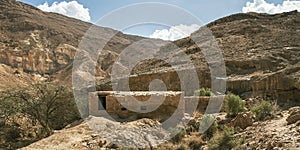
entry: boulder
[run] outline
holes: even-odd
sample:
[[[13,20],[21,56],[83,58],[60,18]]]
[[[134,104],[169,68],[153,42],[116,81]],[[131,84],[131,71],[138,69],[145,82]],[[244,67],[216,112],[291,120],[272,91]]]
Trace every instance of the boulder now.
[[[252,125],[253,123],[252,118],[252,114],[249,112],[241,112],[243,113],[239,113],[231,122],[231,125],[235,127],[238,127],[242,129],[246,129],[247,127]]]
[[[286,120],[288,123],[288,124],[292,124],[295,123],[300,120],[300,107],[299,106],[297,107],[293,107],[289,109],[289,115]]]

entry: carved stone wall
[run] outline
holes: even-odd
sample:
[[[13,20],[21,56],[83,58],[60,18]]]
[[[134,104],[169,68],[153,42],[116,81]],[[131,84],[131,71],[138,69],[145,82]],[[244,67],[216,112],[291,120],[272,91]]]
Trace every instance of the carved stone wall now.
[[[147,91],[141,92],[142,91],[126,92],[99,91],[89,93],[90,96],[89,101],[89,115],[96,116],[103,116],[108,115],[115,119],[128,119],[133,120],[141,118],[150,118],[159,120],[163,121],[169,118],[174,114],[181,116],[185,115],[183,113],[193,114],[195,110],[201,113],[212,113],[219,112],[222,106],[224,96],[202,97],[193,96],[189,97],[184,97],[183,92],[163,91],[151,92]],[[151,101],[149,104],[142,104],[147,101]],[[133,100],[134,97],[137,101]],[[126,105],[130,106],[129,109]],[[129,110],[133,108],[134,110]]]

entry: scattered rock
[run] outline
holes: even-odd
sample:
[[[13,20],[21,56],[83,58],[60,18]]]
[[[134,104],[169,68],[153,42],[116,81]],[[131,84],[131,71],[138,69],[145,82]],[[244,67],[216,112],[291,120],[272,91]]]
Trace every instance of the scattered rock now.
[[[287,119],[285,120],[289,123],[287,124],[291,124],[295,123],[300,120],[300,107],[293,107],[289,109],[289,115]]]
[[[252,114],[249,112],[241,112],[243,113],[239,113],[231,122],[231,125],[235,127],[238,127],[242,129],[246,129],[247,127],[252,125],[253,123],[252,118]]]
[[[164,130],[159,122],[149,119],[144,118],[136,121],[125,123],[121,123],[112,121],[102,117],[88,117],[85,121],[78,125],[63,129],[61,132],[56,132],[52,135],[42,140],[23,148],[24,150],[28,149],[77,149],[81,150],[86,149],[116,149],[126,147],[136,149],[143,147],[146,149],[154,148],[160,144],[164,143],[170,139],[168,131]],[[81,131],[80,133],[77,131]],[[56,144],[52,143],[56,142]]]

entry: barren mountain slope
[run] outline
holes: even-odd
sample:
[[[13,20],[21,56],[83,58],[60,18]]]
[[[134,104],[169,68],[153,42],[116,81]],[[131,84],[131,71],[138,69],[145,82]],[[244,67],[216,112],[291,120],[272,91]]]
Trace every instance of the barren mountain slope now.
[[[96,76],[103,77],[107,76],[111,65],[118,56],[122,49],[134,42],[146,38],[122,34],[121,32],[107,28],[93,26],[91,23],[84,22],[79,20],[67,17],[59,14],[44,12],[32,6],[13,0],[0,0],[0,63],[5,64],[21,71],[23,70],[27,73],[37,73],[43,75],[47,74],[52,76],[52,78],[64,81],[71,82],[72,67],[72,63],[80,42],[88,29],[92,27],[101,34],[94,35],[95,41],[97,40],[101,41],[107,38],[107,35],[111,35],[116,34],[105,46],[98,61],[99,62]],[[164,43],[162,40],[154,40],[158,45]]]
[[[300,13],[296,11],[285,13],[272,15],[252,13],[242,14],[237,14],[217,20],[207,25],[214,35],[225,61],[227,77],[227,90],[243,96],[244,97],[259,96],[267,98],[282,100],[299,100],[300,94],[300,30]],[[147,60],[135,67],[133,74],[138,74],[139,76],[131,78],[131,90],[148,90],[148,84],[142,85],[138,82],[142,80],[149,81],[156,78],[164,80],[170,89],[179,90],[180,86],[179,80],[168,80],[168,77],[175,76],[176,72],[171,68],[169,63],[155,59],[153,60]],[[211,83],[210,71],[204,56],[198,46],[193,42],[192,38],[202,35],[203,30],[199,30],[192,34],[191,37],[182,39],[173,43],[182,49],[179,50],[186,53],[193,62],[197,70],[201,86],[210,87]],[[173,56],[172,52],[168,53],[175,47],[170,45],[162,47],[158,55]],[[184,64],[185,62],[177,62],[177,67],[185,71]],[[108,87],[103,85],[109,85],[109,82],[100,83],[99,89]],[[178,61],[180,58],[174,60]]]
[[[40,76],[36,74],[27,74],[25,73],[21,74],[17,71],[9,66],[2,64],[0,64],[0,91],[4,89],[8,86],[15,88],[18,88],[16,87],[27,85],[33,82],[34,81],[39,81],[44,79]],[[13,83],[15,84],[12,84]]]
[[[227,90],[231,91],[244,97],[259,96],[266,98],[277,99],[282,102],[286,100],[300,100],[300,46],[299,42],[300,28],[300,12],[291,12],[281,14],[272,15],[251,13],[245,14],[237,14],[220,19],[207,25],[211,30],[219,45],[226,63],[227,80]],[[81,39],[92,24],[53,13],[46,13],[26,4],[12,0],[0,0],[0,90],[14,86],[24,86],[34,81],[50,79],[70,82],[74,56]],[[151,139],[156,138],[164,140],[164,138],[157,138],[162,135],[168,136],[161,130],[152,131],[142,130],[149,126],[160,126],[155,120],[144,119],[129,123],[119,123],[100,118],[90,117],[86,122],[78,122],[79,125],[57,131],[52,135],[22,149],[88,149],[113,148],[117,146],[104,139],[111,136],[113,140],[128,138],[129,144],[134,138],[135,144],[146,143],[151,147]],[[299,147],[299,107],[294,115],[296,123],[288,124],[289,111],[280,111],[275,119],[257,122],[252,126],[237,132],[235,136],[246,137],[246,142],[242,146],[250,148],[274,148],[280,145],[282,149]],[[131,90],[148,90],[150,81],[158,78],[166,82],[169,90],[180,90],[180,84],[176,72],[165,62],[153,59],[144,61],[134,68],[130,82]],[[122,50],[135,42],[146,38],[123,34],[119,32],[108,28],[96,27],[102,34],[96,36],[96,40],[104,40],[107,34],[118,33],[106,46],[98,61],[98,69],[96,75],[106,79],[99,83],[98,88],[102,90],[110,90],[109,74],[112,66]],[[181,48],[181,52],[185,52],[194,63],[202,86],[211,87],[210,71],[201,50],[196,46],[191,37],[201,35],[201,31],[193,33],[190,37],[179,40],[172,43]],[[162,46],[158,55],[169,56],[169,52],[175,46],[167,45],[163,46],[166,42],[158,40],[150,40],[154,45]],[[89,128],[87,121],[94,121],[101,127],[97,134]],[[184,71],[184,61],[178,63],[174,66]],[[145,51],[149,47],[141,47]],[[186,136],[187,140],[194,137]],[[125,133],[128,129],[133,132]],[[136,132],[132,128],[143,132]]]

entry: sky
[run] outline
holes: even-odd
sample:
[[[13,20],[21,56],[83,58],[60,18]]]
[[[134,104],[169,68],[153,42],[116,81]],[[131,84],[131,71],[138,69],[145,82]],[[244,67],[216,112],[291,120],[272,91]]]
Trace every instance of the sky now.
[[[125,33],[167,40],[176,40],[188,36],[201,26],[218,19],[233,14],[238,13],[255,12],[272,14],[296,10],[300,11],[300,0],[18,0],[33,5],[44,11],[52,12],[56,12],[67,16],[72,17],[95,24],[119,30]],[[121,21],[137,19],[146,22],[148,18],[153,19],[153,17],[147,15],[150,13],[158,18],[162,15],[161,18],[168,18],[164,20],[160,20],[162,24],[144,23],[130,26],[126,28],[123,26],[116,26],[116,20],[123,25]],[[156,7],[147,7],[138,4],[145,3],[146,2],[152,2],[168,4],[176,10],[173,14],[168,14],[169,10],[171,12],[173,10],[163,7],[156,9]],[[115,12],[115,20],[110,20],[106,19],[106,22],[102,19],[108,16],[111,18]],[[134,5],[142,6],[144,7],[127,7]],[[182,13],[176,13],[176,11],[185,11]],[[168,17],[164,14],[173,15]],[[128,14],[132,15],[128,18]],[[194,21],[195,17],[198,21]],[[139,18],[138,16],[142,17],[144,18]]]

